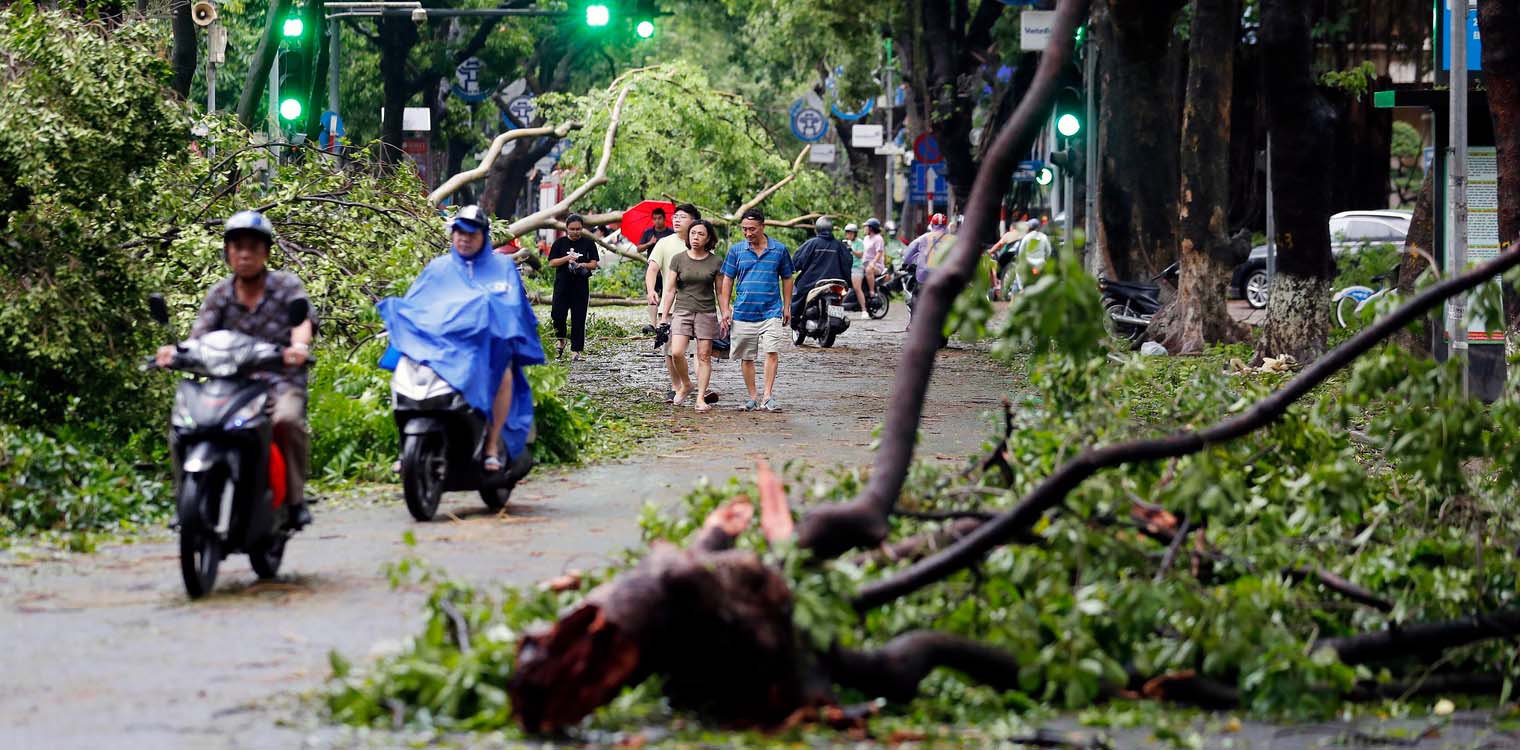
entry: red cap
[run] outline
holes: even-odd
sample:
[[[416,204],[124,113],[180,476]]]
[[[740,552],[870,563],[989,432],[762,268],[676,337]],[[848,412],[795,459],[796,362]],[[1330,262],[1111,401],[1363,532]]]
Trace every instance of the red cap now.
[[[931,225],[943,225],[947,224],[947,219],[945,215],[941,213],[935,213],[930,217],[929,224]]]

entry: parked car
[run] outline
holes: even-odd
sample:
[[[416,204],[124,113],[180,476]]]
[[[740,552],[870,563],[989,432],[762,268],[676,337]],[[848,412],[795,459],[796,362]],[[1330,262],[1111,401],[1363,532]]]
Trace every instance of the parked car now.
[[[1329,223],[1332,253],[1337,256],[1346,252],[1356,252],[1368,246],[1388,244],[1403,244],[1407,235],[1412,214],[1408,211],[1390,210],[1343,211],[1332,216]],[[1236,296],[1243,298],[1255,309],[1265,308],[1268,300],[1267,274],[1266,270],[1267,246],[1263,244],[1253,248],[1245,262],[1235,268],[1230,289]]]

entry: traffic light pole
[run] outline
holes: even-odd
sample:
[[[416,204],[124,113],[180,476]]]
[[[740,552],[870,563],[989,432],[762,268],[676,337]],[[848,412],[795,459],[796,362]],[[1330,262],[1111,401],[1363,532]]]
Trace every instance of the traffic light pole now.
[[[268,113],[269,133],[271,141],[279,141],[282,136],[278,120],[279,114],[280,62],[282,51],[276,51],[269,71],[268,92]]]
[[[1085,188],[1084,203],[1084,252],[1090,258],[1099,258],[1097,219],[1097,211],[1098,123],[1096,115],[1096,77],[1098,48],[1089,37],[1084,45],[1084,72],[1086,93],[1084,126],[1088,129],[1085,142],[1084,173]],[[1091,263],[1088,267],[1097,267]]]
[[[329,39],[330,49],[329,53],[328,90],[328,110],[337,115],[339,111],[340,96],[339,83],[341,51],[340,32],[341,23],[338,19],[329,19]]]

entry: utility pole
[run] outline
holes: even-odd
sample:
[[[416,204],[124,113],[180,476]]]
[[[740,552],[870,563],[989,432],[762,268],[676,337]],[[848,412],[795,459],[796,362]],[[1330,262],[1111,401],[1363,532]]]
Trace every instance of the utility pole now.
[[[1098,142],[1098,122],[1096,113],[1097,63],[1098,49],[1089,35],[1084,46],[1084,81],[1086,90],[1085,115],[1083,125],[1086,130],[1084,162],[1085,193],[1084,198],[1084,251],[1091,260],[1101,257],[1098,241],[1097,200]],[[1089,269],[1097,267],[1096,261],[1088,264]]]
[[[895,102],[895,92],[892,85],[892,65],[893,61],[892,38],[889,36],[884,39],[885,53],[884,78],[885,87],[884,96],[885,104],[884,108],[885,120],[884,143],[890,146],[894,141],[893,118],[893,109]],[[893,170],[893,153],[884,154],[885,168],[884,216],[889,220],[892,212],[894,179]]]
[[[1448,275],[1460,274],[1467,265],[1467,227],[1468,221],[1467,172],[1468,117],[1467,20],[1468,0],[1447,0],[1450,9],[1448,26],[1450,57],[1450,84],[1448,178],[1450,245]],[[1448,300],[1446,325],[1451,357],[1457,360],[1461,369],[1464,393],[1468,392],[1467,337],[1465,314],[1468,296],[1461,294]]]
[[[1266,190],[1267,282],[1269,294],[1274,285],[1276,269],[1276,232],[1272,162],[1272,136],[1269,128],[1267,135],[1267,142],[1265,154],[1266,178]]]
[[[328,110],[335,114],[339,113],[340,96],[339,83],[341,53],[340,32],[341,20],[333,17],[329,22],[329,39],[330,49],[329,53],[328,90]]]

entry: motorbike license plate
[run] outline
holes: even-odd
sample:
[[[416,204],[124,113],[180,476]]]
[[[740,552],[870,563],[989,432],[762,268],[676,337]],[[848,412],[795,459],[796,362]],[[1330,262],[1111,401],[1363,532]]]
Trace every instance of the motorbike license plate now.
[[[842,318],[846,317],[844,307],[839,305],[828,305],[828,314],[832,317]]]

